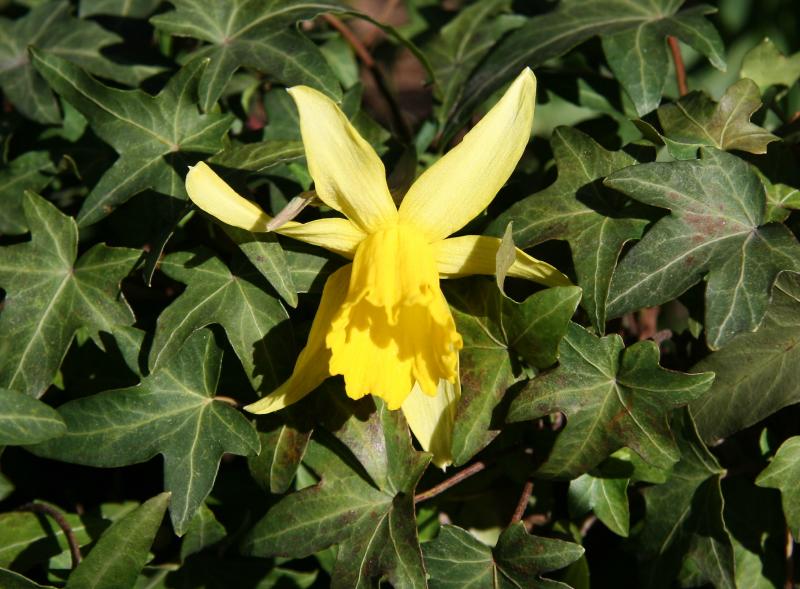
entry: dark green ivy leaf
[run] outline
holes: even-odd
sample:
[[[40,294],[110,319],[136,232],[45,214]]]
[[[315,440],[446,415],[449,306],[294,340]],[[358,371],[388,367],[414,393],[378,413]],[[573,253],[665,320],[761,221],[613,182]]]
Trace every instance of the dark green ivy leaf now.
[[[233,120],[232,115],[199,113],[195,103],[198,80],[205,68],[207,60],[194,60],[174,75],[158,95],[152,96],[140,90],[120,90],[105,86],[74,65],[50,53],[32,50],[33,62],[52,88],[84,115],[97,135],[116,150],[120,157],[102,176],[87,197],[78,216],[79,225],[84,226],[100,220],[136,194],[149,189],[179,200],[186,200],[183,176],[188,166],[194,164],[201,154],[213,154],[222,149],[222,140]]]
[[[120,65],[109,62],[100,52],[102,48],[122,41],[119,36],[104,29],[96,23],[71,17],[72,5],[64,0],[39,3],[23,17],[15,20],[0,17],[0,62],[4,65],[0,69],[0,85],[6,97],[26,116],[40,123],[58,123],[61,119],[57,102],[47,85],[35,71],[28,54],[28,48],[34,46],[75,63],[93,73],[124,83],[135,84],[137,80],[130,75],[130,70]]]
[[[206,504],[202,504],[198,509],[188,528],[186,533],[182,540],[180,554],[181,561],[183,561],[191,555],[200,551],[218,542],[226,537],[227,533],[225,527],[218,521],[213,513]]]
[[[0,234],[22,234],[28,231],[22,204],[24,192],[28,190],[38,193],[49,184],[56,170],[51,161],[49,154],[44,151],[31,151],[21,155],[9,163],[7,167],[0,171]]]
[[[796,540],[800,540],[800,436],[794,436],[785,441],[778,450],[767,468],[762,471],[756,480],[756,485],[764,487],[777,489],[781,491],[783,508],[787,523]]]
[[[662,303],[674,299],[707,275],[705,322],[707,344],[713,349],[723,346],[737,333],[756,329],[764,317],[774,281],[782,271],[800,271],[800,245],[792,233],[782,224],[765,222],[765,193],[759,178],[746,162],[735,156],[712,148],[702,148],[702,160],[638,165],[621,171],[606,179],[605,184],[649,205],[670,209],[673,213],[658,221],[622,260],[613,275],[608,302],[609,317],[616,317],[633,310]]]
[[[287,85],[305,84],[316,88],[336,99],[341,99],[341,91],[335,75],[317,46],[292,27],[299,20],[311,19],[323,12],[341,12],[347,8],[334,0],[305,1],[301,0],[267,0],[259,3],[248,0],[233,0],[210,4],[203,0],[171,0],[175,10],[151,18],[151,22],[156,28],[173,35],[190,37],[210,43],[192,54],[192,61],[207,59],[210,63],[200,79],[199,93],[201,108],[207,112],[218,99],[235,71],[242,66],[252,68],[269,75],[278,82]]]
[[[630,521],[630,513],[628,503],[627,490],[630,479],[626,476],[597,476],[587,473],[569,482],[569,511],[575,517],[580,517],[591,511],[613,532],[624,537],[628,537]]]
[[[509,14],[511,10],[511,0],[484,0],[470,5],[456,15],[425,48],[436,76],[441,103],[440,110],[440,122],[451,110],[464,83],[468,80],[470,73],[485,55],[503,35],[525,23],[526,19],[520,15]]]
[[[676,419],[672,430],[676,432],[681,458],[666,483],[645,489],[646,515],[641,533],[636,539],[638,547],[650,562],[641,569],[647,587],[671,587],[677,572],[681,571],[681,585],[695,587],[709,583],[718,588],[735,589],[733,547],[723,520],[724,504],[719,480],[725,472],[699,439],[690,415],[687,409],[681,417]]]
[[[66,431],[66,426],[57,411],[42,402],[32,398],[28,395],[14,391],[0,388],[0,446],[34,444],[52,438],[57,437]]]
[[[94,245],[76,261],[78,233],[74,219],[63,214],[53,205],[34,193],[27,193],[23,200],[23,207],[32,236],[31,241],[0,248],[0,287],[6,288],[6,297],[0,319],[0,385],[39,397],[51,383],[76,331],[80,328],[87,328],[102,350],[99,331],[111,333],[134,322],[134,317],[119,289],[120,282],[131,270],[142,252],[125,248],[111,248],[101,244]]]
[[[513,220],[515,242],[524,248],[553,239],[569,241],[579,286],[583,289],[582,303],[590,315],[592,323],[598,331],[604,332],[606,316],[606,303],[612,272],[624,243],[640,237],[648,221],[643,216],[641,210],[625,204],[619,195],[604,187],[600,181],[614,172],[638,162],[622,151],[607,151],[586,134],[569,127],[559,127],[554,131],[551,142],[559,177],[551,186],[516,203],[492,224],[491,233],[499,235],[508,222]]]
[[[173,526],[178,535],[185,533],[194,515],[212,488],[223,453],[249,455],[259,452],[258,436],[250,423],[235,409],[226,403],[215,400],[213,395],[219,377],[222,353],[209,330],[203,330],[190,337],[179,352],[135,387],[105,392],[66,403],[58,409],[68,426],[68,433],[55,441],[28,448],[38,455],[74,463],[103,467],[117,467],[144,462],[161,453],[164,458],[165,488],[172,493],[170,510]]]
[[[748,79],[742,79],[729,87],[717,104],[705,93],[700,91],[691,93],[681,98],[675,103],[665,105],[658,109],[658,119],[663,130],[662,137],[670,152],[677,159],[695,159],[698,147],[712,147],[727,151],[736,150],[759,154],[767,153],[767,144],[780,139],[761,127],[750,122],[750,118],[761,106],[761,95],[755,83]]]
[[[4,569],[0,569],[0,586],[6,589],[55,589],[51,586],[46,586],[40,585],[15,572]]]
[[[79,14],[82,18],[94,15],[106,15],[130,18],[144,18],[150,15],[162,2],[162,0],[81,0],[80,5]]]
[[[665,36],[674,35],[708,57],[716,67],[724,69],[723,46],[718,33],[704,16],[714,10],[705,5],[700,5],[678,12],[686,0],[655,0],[645,3],[622,0],[562,0],[553,12],[532,18],[522,27],[509,34],[482,62],[463,89],[451,113],[444,134],[446,139],[465,125],[477,107],[501,86],[516,77],[525,66],[536,67],[564,53],[596,35],[601,35],[607,60],[625,89],[633,100],[640,114],[644,114],[657,107],[668,72],[669,64]]]
[[[147,501],[118,521],[105,531],[96,544],[75,570],[69,576],[66,589],[112,589],[133,588],[139,573],[148,560],[150,547],[160,526],[170,499],[170,493],[163,493]]]
[[[672,410],[702,395],[711,386],[714,373],[686,374],[670,371],[660,367],[658,346],[652,341],[642,341],[625,349],[621,337],[615,334],[598,339],[577,324],[572,324],[561,343],[559,367],[532,380],[512,402],[508,416],[511,422],[535,419],[557,411],[567,415],[567,424],[557,437],[547,460],[539,469],[540,475],[573,478],[593,468],[614,451],[623,446],[630,448],[651,464],[663,468],[671,466],[680,456],[668,424],[668,417]]]
[[[755,333],[743,333],[734,338],[721,350],[712,354],[694,366],[693,371],[715,371],[717,378],[708,393],[691,404],[701,438],[710,442],[723,438],[760,421],[784,407],[800,402],[800,389],[797,385],[800,379],[800,276],[788,274],[779,278],[773,290],[773,298],[763,323]]]
[[[494,549],[485,545],[468,532],[454,525],[443,526],[437,538],[423,545],[423,553],[430,578],[429,585],[431,589],[458,589],[466,587],[477,589],[511,589],[523,587],[533,589],[568,589],[565,584],[541,578],[542,574],[565,567],[580,558],[585,550],[579,545],[559,540],[530,535],[526,532],[522,522],[517,522],[502,532]]]
[[[186,290],[165,309],[159,317],[150,353],[150,368],[156,370],[176,354],[186,340],[198,330],[215,323],[222,325],[234,350],[254,388],[269,393],[282,382],[291,363],[294,343],[286,311],[278,300],[267,292],[268,286],[254,268],[241,259],[234,262],[232,271],[218,258],[205,252],[177,252],[166,257],[160,264],[161,270],[170,277],[187,285]]]
[[[413,498],[415,487],[429,460],[429,455],[414,452],[405,421],[400,411],[388,411],[383,403],[378,402],[377,410],[383,433],[385,458],[389,466],[387,480],[380,488],[376,487],[347,461],[318,441],[312,441],[303,462],[321,478],[318,484],[289,495],[279,501],[251,531],[245,539],[243,549],[248,555],[304,557],[336,544],[338,551],[332,576],[332,588],[365,589],[376,585],[379,579],[384,579],[396,587],[421,588],[427,587],[416,527]]]
[[[462,395],[458,405],[453,438],[453,455],[456,466],[463,464],[492,441],[499,432],[499,424],[493,422],[493,410],[502,399],[507,388],[516,381],[512,364],[520,357],[535,368],[546,368],[558,359],[558,347],[581,297],[581,290],[576,287],[555,287],[536,293],[520,304],[505,297],[493,282],[474,280],[465,289],[455,285],[446,291],[459,332],[463,337],[464,346],[460,353],[460,364]]]

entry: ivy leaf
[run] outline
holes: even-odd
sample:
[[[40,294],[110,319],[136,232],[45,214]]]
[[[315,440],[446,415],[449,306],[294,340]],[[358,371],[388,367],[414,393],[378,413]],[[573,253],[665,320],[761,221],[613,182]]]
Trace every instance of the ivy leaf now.
[[[619,195],[604,187],[600,180],[614,172],[638,162],[622,151],[607,151],[586,134],[569,127],[559,127],[554,130],[551,142],[559,177],[551,186],[516,203],[497,218],[490,228],[491,233],[498,235],[509,221],[513,220],[515,242],[524,248],[553,239],[569,241],[578,284],[583,290],[582,304],[589,313],[593,324],[598,331],[604,332],[606,316],[605,306],[613,270],[622,247],[627,241],[640,238],[647,223],[639,207],[626,206]]]
[[[614,533],[624,537],[628,537],[630,522],[630,515],[627,494],[627,490],[630,479],[626,476],[596,476],[586,473],[570,481],[568,498],[570,513],[575,517],[580,517],[591,511]]]
[[[186,200],[183,176],[187,166],[196,163],[199,154],[213,154],[222,149],[222,140],[233,120],[232,115],[214,114],[200,114],[194,101],[197,91],[197,84],[207,62],[203,60],[195,60],[176,73],[157,96],[152,96],[140,90],[120,90],[105,86],[74,65],[50,53],[32,50],[33,63],[52,88],[84,115],[97,135],[116,150],[120,157],[103,175],[88,195],[78,215],[78,225],[85,226],[100,220],[121,204],[140,192],[149,189],[179,200]]]
[[[80,5],[79,14],[81,18],[96,15],[102,15],[123,17],[130,18],[144,18],[150,15],[162,2],[162,0],[81,0]]]
[[[780,86],[791,87],[800,77],[800,52],[787,57],[781,53],[769,38],[765,38],[761,43],[748,51],[743,60],[739,77],[753,79],[762,93],[771,86]]]
[[[529,19],[527,23],[504,38],[482,62],[463,89],[449,116],[444,135],[447,139],[467,123],[475,110],[495,91],[518,75],[525,66],[536,67],[597,35],[603,37],[603,47],[610,66],[635,104],[639,113],[644,114],[657,106],[668,72],[669,64],[665,36],[674,35],[708,57],[715,67],[724,69],[724,48],[718,33],[704,16],[713,10],[703,4],[679,12],[685,0],[655,0],[645,4],[623,0],[562,0],[553,12]]]
[[[608,305],[609,316],[616,317],[633,310],[662,303],[674,299],[707,275],[705,323],[707,344],[713,349],[724,346],[736,333],[755,330],[761,322],[767,307],[773,283],[781,271],[800,271],[800,245],[784,224],[765,224],[765,193],[759,178],[746,162],[735,156],[710,148],[702,148],[702,160],[639,165],[623,170],[606,179],[605,184],[649,205],[670,209],[673,213],[658,221],[621,261],[612,279]]]
[[[209,330],[205,330],[192,335],[178,353],[134,387],[105,392],[66,403],[58,409],[68,427],[67,434],[56,440],[28,448],[38,455],[73,463],[102,467],[117,467],[144,462],[159,454],[164,456],[165,488],[172,493],[170,509],[172,524],[179,536],[185,533],[195,513],[212,488],[223,453],[249,455],[259,452],[258,437],[249,422],[237,410],[213,397],[220,371],[222,354]]]
[[[170,499],[170,493],[162,493],[144,503],[111,526],[100,538],[97,543],[68,578],[66,589],[117,589],[121,587],[132,587],[135,583],[139,573],[148,560],[150,547],[160,526]]]
[[[524,587],[534,589],[566,589],[568,585],[541,578],[542,574],[563,568],[580,558],[585,551],[581,546],[569,542],[530,535],[526,532],[522,523],[518,522],[504,530],[494,548],[485,545],[468,532],[454,525],[443,526],[437,538],[423,545],[423,552],[430,577],[430,589],[471,587],[476,589],[487,588],[492,589]]]
[[[23,196],[26,190],[38,193],[49,184],[56,170],[51,161],[49,154],[45,151],[31,151],[21,155],[9,163],[7,167],[0,172],[0,234],[14,235],[26,233],[28,230],[22,206]]]
[[[452,108],[464,83],[480,61],[503,35],[525,23],[524,16],[511,14],[511,0],[485,0],[466,7],[442,28],[438,36],[427,45],[426,49],[439,86],[438,91],[441,102],[440,113],[440,121]]]
[[[750,118],[762,105],[760,92],[755,83],[748,79],[742,79],[728,88],[717,104],[704,92],[693,92],[681,98],[675,103],[662,106],[657,112],[659,121],[663,130],[662,137],[670,152],[677,159],[695,159],[698,147],[713,147],[723,150],[736,150],[759,154],[767,153],[767,144],[780,139],[761,127],[750,122]]]
[[[377,409],[384,439],[385,459],[389,465],[387,481],[378,489],[349,463],[326,445],[314,440],[310,445],[303,462],[321,478],[318,484],[286,496],[271,508],[262,520],[250,531],[243,544],[245,554],[262,557],[275,556],[305,557],[335,544],[339,546],[332,575],[332,588],[364,588],[373,586],[382,578],[396,587],[426,587],[426,581],[415,521],[413,498],[414,489],[430,458],[413,450],[407,426],[399,411],[389,411],[382,402],[377,402]]]
[[[32,398],[28,395],[14,391],[0,388],[0,446],[34,444],[51,438],[58,437],[66,431],[66,426],[57,411],[42,402]]]
[[[7,291],[0,319],[0,386],[39,397],[51,383],[76,331],[85,327],[103,350],[98,331],[113,333],[118,327],[131,325],[135,319],[119,288],[120,281],[131,271],[141,252],[125,248],[111,248],[101,244],[94,245],[76,261],[78,232],[74,219],[63,214],[53,205],[34,193],[25,193],[23,207],[32,236],[31,241],[0,248],[0,285]]]
[[[668,587],[683,563],[681,586],[700,586],[706,583],[722,588],[735,589],[733,547],[723,520],[724,503],[719,481],[725,472],[699,439],[690,415],[686,410],[672,429],[676,432],[681,459],[673,468],[672,474],[666,483],[645,489],[646,515],[641,533],[636,540],[645,557],[652,561],[643,568],[647,587]]]
[[[289,264],[283,249],[274,233],[254,233],[247,230],[231,226],[222,225],[223,230],[234,241],[245,256],[286,302],[292,307],[296,307],[298,302],[297,292],[289,268]]]
[[[0,569],[0,585],[5,589],[55,589],[51,586],[46,586],[40,585],[21,575],[15,572],[4,569]]]
[[[521,358],[536,368],[544,368],[553,364],[558,358],[558,347],[580,299],[581,291],[576,287],[555,287],[538,292],[519,304],[505,297],[493,283],[483,280],[472,282],[468,288],[448,287],[446,291],[459,332],[462,336],[464,345],[459,355],[460,363],[462,395],[458,405],[453,437],[453,455],[456,466],[463,464],[492,441],[499,432],[498,424],[493,423],[493,410],[503,398],[507,388],[516,381],[512,361]]]
[[[187,285],[186,290],[165,309],[159,316],[151,349],[149,362],[151,370],[156,370],[176,354],[191,335],[204,327],[215,323],[223,326],[233,348],[254,388],[270,391],[282,382],[287,368],[291,363],[294,344],[287,313],[278,300],[266,292],[268,287],[258,272],[243,260],[234,261],[232,271],[220,259],[205,252],[180,252],[166,256],[159,267],[166,275]]]
[[[795,539],[800,539],[800,436],[794,436],[785,441],[780,447],[770,463],[759,475],[756,480],[757,486],[781,490],[783,509],[787,523]]]
[[[287,492],[295,476],[309,444],[313,429],[304,414],[302,406],[293,405],[277,414],[262,416],[257,422],[259,439],[264,450],[258,455],[247,459],[251,476],[267,491],[274,494],[283,494]]]
[[[233,0],[217,5],[212,9],[203,0],[174,0],[175,10],[154,17],[149,20],[156,28],[173,35],[196,38],[210,43],[193,54],[192,60],[209,59],[209,65],[200,78],[199,93],[201,108],[207,112],[218,99],[235,71],[240,67],[248,67],[270,75],[279,82],[286,85],[305,84],[316,88],[337,99],[341,99],[341,91],[335,76],[318,47],[299,32],[289,28],[300,20],[312,19],[322,12],[342,12],[346,7],[333,0],[306,1],[300,0],[273,0],[257,3],[246,0]]]
[[[708,442],[719,440],[760,421],[784,407],[800,402],[800,389],[796,386],[800,375],[800,276],[788,274],[779,278],[773,290],[773,298],[763,323],[755,333],[744,333],[735,337],[723,349],[708,356],[693,367],[694,371],[714,371],[718,376],[708,393],[690,405],[701,437]]]
[[[305,154],[303,145],[300,140],[270,139],[260,142],[234,145],[211,157],[208,161],[219,166],[239,170],[243,170],[255,172],[261,172],[276,166],[298,160],[303,158]],[[271,116],[279,116],[274,112]],[[294,117],[298,117],[295,111]]]
[[[64,0],[43,2],[34,7],[23,17],[15,20],[0,17],[0,61],[4,64],[0,73],[0,85],[5,95],[21,113],[37,122],[55,124],[61,121],[57,100],[33,67],[28,55],[28,47],[34,46],[69,60],[94,73],[124,83],[133,82],[123,66],[109,62],[100,53],[100,49],[122,41],[119,36],[104,29],[96,23],[71,17],[72,8],[70,3]]]
[[[216,518],[213,512],[209,509],[207,505],[202,504],[193,518],[181,543],[180,557],[182,562],[191,555],[201,551],[205,548],[215,544],[223,539],[227,536],[227,532],[225,528]]]
[[[670,371],[660,367],[658,346],[652,341],[639,342],[625,349],[621,337],[615,334],[600,338],[594,336],[576,324],[571,324],[561,344],[559,367],[532,380],[513,401],[507,419],[512,422],[535,419],[558,411],[567,415],[567,425],[558,435],[546,462],[539,469],[540,475],[565,478],[573,478],[593,468],[614,451],[623,446],[630,448],[652,465],[668,469],[680,456],[668,424],[668,417],[672,410],[702,395],[710,386],[714,377],[713,373],[687,374]]]

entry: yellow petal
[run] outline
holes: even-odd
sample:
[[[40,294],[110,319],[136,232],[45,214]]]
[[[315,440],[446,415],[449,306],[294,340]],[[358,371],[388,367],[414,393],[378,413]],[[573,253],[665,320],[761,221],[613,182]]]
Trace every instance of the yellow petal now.
[[[440,468],[444,469],[452,463],[452,440],[457,406],[460,395],[460,381],[457,377],[454,384],[444,380],[439,380],[438,393],[434,396],[426,395],[416,383],[411,393],[403,403],[402,409],[409,426],[424,450],[433,453],[433,464]]]
[[[189,197],[198,207],[226,224],[242,228],[254,232],[266,232],[268,222],[272,219],[259,206],[239,195],[203,161],[191,168],[186,178],[186,187]],[[347,219],[337,218],[326,218],[305,223],[289,222],[280,227],[276,232],[301,241],[322,247],[352,259],[359,242],[367,235]]]
[[[397,218],[397,212],[387,185],[385,169],[380,159],[370,145],[360,135],[333,101],[323,94],[307,86],[297,86],[288,90],[297,105],[300,116],[301,132],[310,174],[314,181],[317,194],[327,205],[343,213],[363,230],[371,233]]]
[[[420,176],[405,196],[400,208],[400,220],[418,226],[431,242],[445,238],[458,230],[485,209],[510,176],[522,154],[530,136],[533,120],[537,80],[531,70],[526,68],[516,79],[500,100],[464,138],[461,143],[447,153]]]
[[[324,287],[319,308],[313,321],[307,344],[298,357],[291,377],[273,392],[254,403],[245,407],[248,412],[259,414],[267,414],[284,408],[298,401],[315,389],[330,375],[328,367],[331,352],[325,347],[325,338],[330,328],[333,316],[339,310],[346,296],[351,273],[352,265],[348,264],[331,274]]]
[[[331,351],[330,372],[344,376],[346,393],[354,399],[370,394],[383,398],[390,409],[399,409],[417,381],[425,394],[436,395],[440,378],[454,382],[457,374],[457,361],[462,342],[439,285],[439,278],[432,249],[421,234],[408,226],[395,225],[370,235],[360,244],[354,258],[351,281],[346,300],[334,318],[326,342]]]
[[[454,278],[475,274],[494,275],[496,268],[496,255],[501,242],[499,238],[483,236],[468,235],[447,239],[433,244],[439,272],[443,277]],[[522,278],[550,286],[571,286],[571,282],[566,276],[549,264],[534,258],[517,248],[516,257],[508,271],[507,276]]]
[[[226,224],[256,232],[265,232],[267,224],[271,218],[256,204],[240,196],[204,162],[200,162],[191,168],[185,179],[186,189],[190,199],[201,209]]]

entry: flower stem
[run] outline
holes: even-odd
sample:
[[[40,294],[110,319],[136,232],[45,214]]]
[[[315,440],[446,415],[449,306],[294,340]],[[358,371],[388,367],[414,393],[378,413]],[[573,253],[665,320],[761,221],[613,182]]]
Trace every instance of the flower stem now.
[[[524,485],[523,490],[513,514],[509,525],[513,525],[521,520],[524,513],[527,508],[533,488],[533,481],[529,478]]]
[[[686,95],[688,92],[688,88],[685,68],[678,40],[675,36],[667,36],[668,42],[672,55],[675,66],[676,75],[679,94],[681,97]]]

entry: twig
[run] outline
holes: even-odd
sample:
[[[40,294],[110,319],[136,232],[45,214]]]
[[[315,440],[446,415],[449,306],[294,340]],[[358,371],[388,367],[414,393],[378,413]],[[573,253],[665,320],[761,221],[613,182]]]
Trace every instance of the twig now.
[[[793,554],[794,540],[791,531],[787,525],[786,532],[785,561],[786,580],[785,583],[785,589],[794,589],[795,585],[794,580],[794,569]]]
[[[61,512],[55,508],[49,505],[41,503],[28,503],[19,507],[17,511],[26,511],[50,516],[57,524],[61,529],[69,546],[72,562],[72,568],[75,569],[81,561],[82,557],[79,544],[75,535],[71,527]]]
[[[533,488],[533,481],[529,479],[524,485],[523,490],[513,514],[509,525],[513,525],[521,520],[524,513],[527,508]]]
[[[410,142],[412,138],[412,131],[404,117],[400,108],[380,68],[362,41],[336,16],[329,14],[323,14],[322,17],[328,24],[341,33],[343,37],[354,50],[359,59],[370,72],[377,86],[388,105],[398,131],[405,142]]]
[[[680,97],[685,96],[688,92],[685,67],[682,57],[678,39],[673,36],[667,36],[668,42],[672,55],[675,66],[678,89]]]
[[[430,489],[415,495],[414,500],[415,504],[428,500],[440,494],[475,474],[487,468],[487,463],[483,461],[478,461],[456,473]]]
[[[582,524],[580,529],[580,533],[581,537],[585,537],[588,533],[592,526],[596,523],[597,519],[596,515],[591,515],[586,518]]]
[[[388,0],[385,4],[384,8],[375,20],[379,22],[383,22],[387,21],[389,17],[395,10],[399,4],[399,0]],[[365,46],[370,47],[374,44],[382,32],[380,28],[374,25],[365,36],[364,41]]]

